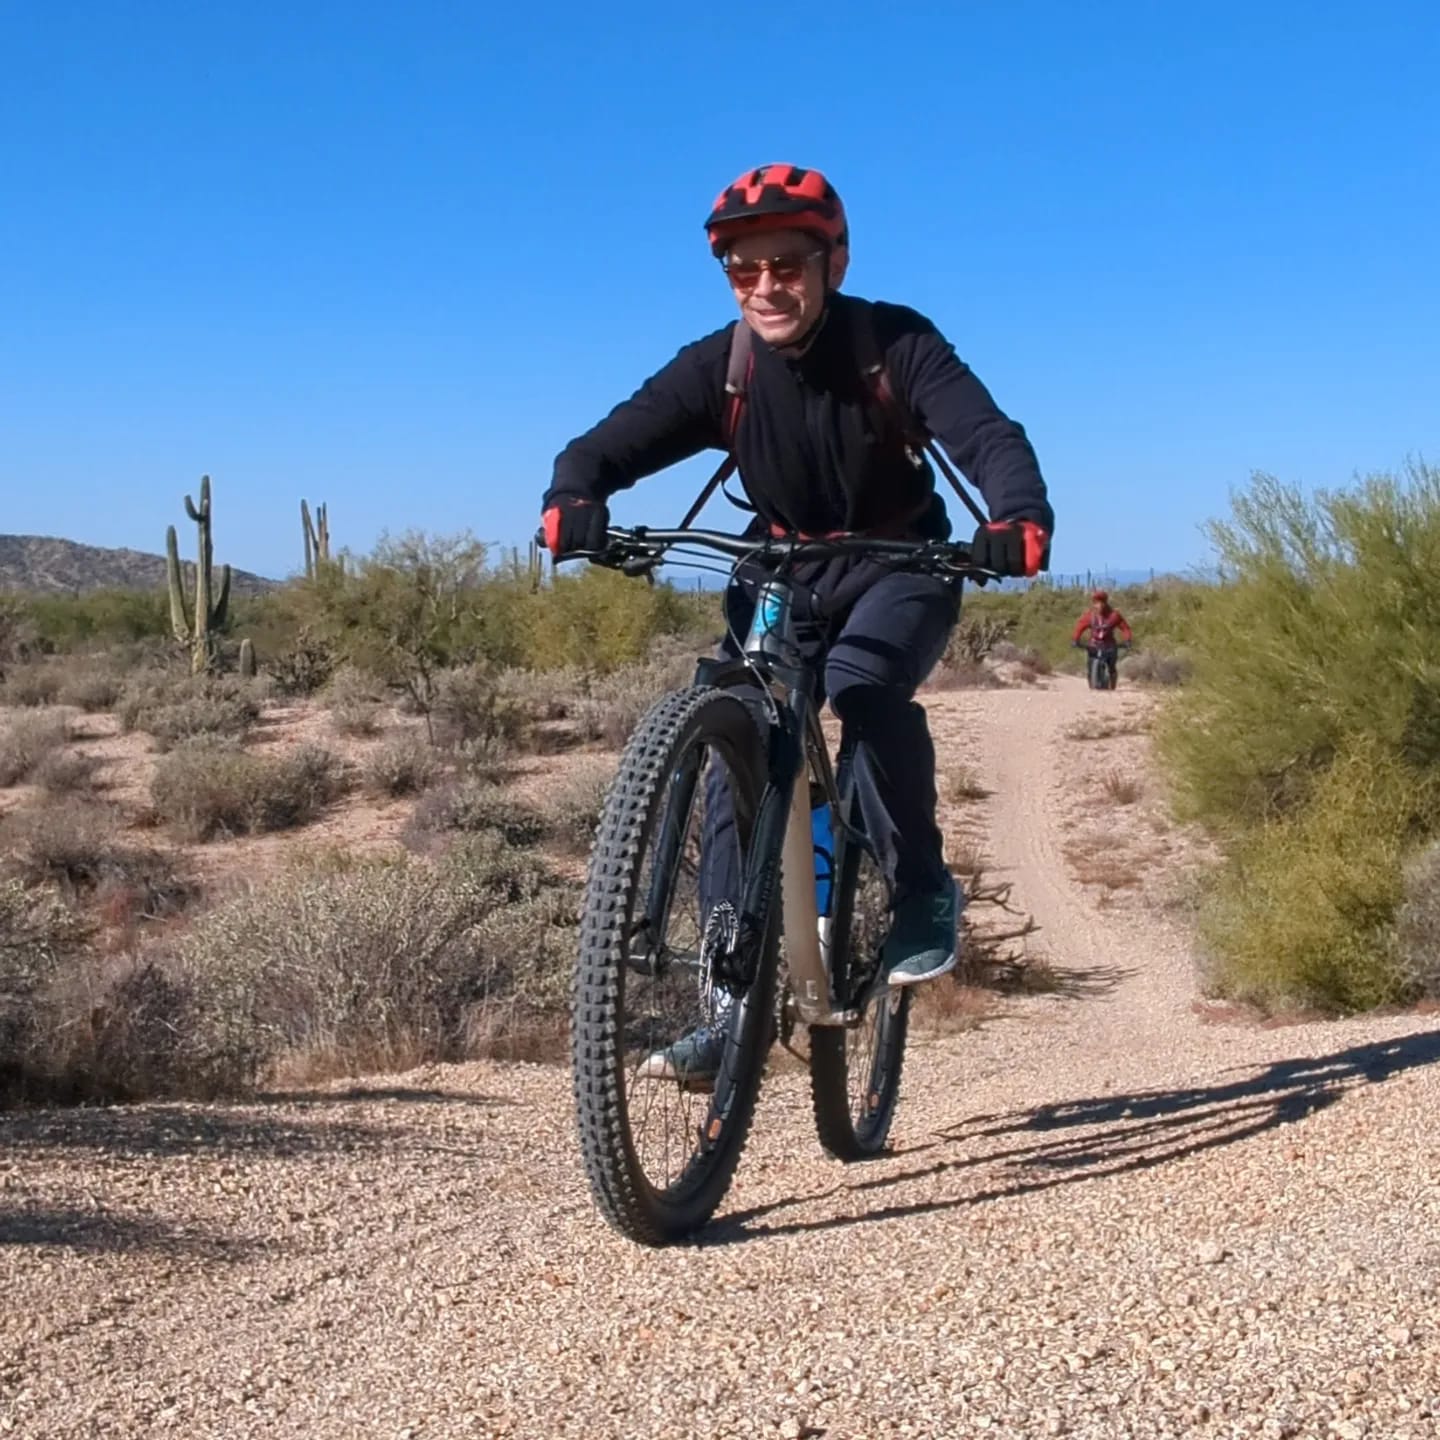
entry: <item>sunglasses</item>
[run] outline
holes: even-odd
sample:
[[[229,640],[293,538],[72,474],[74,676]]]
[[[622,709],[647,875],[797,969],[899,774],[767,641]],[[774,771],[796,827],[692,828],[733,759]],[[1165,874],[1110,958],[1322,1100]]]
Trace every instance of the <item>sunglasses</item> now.
[[[722,259],[721,265],[732,287],[741,292],[747,292],[756,288],[764,271],[768,270],[777,285],[792,287],[802,280],[809,262],[823,255],[825,251],[817,249],[799,255],[778,257],[765,260],[740,260],[732,258]]]

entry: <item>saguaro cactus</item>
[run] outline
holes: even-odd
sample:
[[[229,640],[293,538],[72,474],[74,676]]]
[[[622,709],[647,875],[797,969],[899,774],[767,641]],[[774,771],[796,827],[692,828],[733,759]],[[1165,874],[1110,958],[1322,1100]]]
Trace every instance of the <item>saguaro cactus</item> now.
[[[185,498],[185,509],[198,530],[198,545],[193,602],[187,602],[175,526],[167,527],[167,570],[172,626],[177,641],[190,647],[192,673],[198,674],[209,668],[214,659],[217,634],[225,622],[231,585],[231,570],[228,564],[222,567],[218,592],[213,583],[213,546],[210,478],[203,476],[200,485],[200,500],[198,508],[188,494]]]
[[[303,497],[300,503],[305,552],[305,573],[307,578],[313,579],[320,568],[330,562],[330,535],[328,525],[328,506],[322,502],[317,505],[313,522],[307,502]]]
[[[240,644],[238,662],[238,672],[244,678],[252,678],[256,675],[257,669],[256,655],[252,639],[245,637]]]

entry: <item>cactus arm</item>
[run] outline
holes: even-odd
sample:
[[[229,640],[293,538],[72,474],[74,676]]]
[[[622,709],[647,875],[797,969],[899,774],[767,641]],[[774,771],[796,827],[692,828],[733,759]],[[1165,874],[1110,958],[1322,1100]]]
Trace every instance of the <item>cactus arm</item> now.
[[[211,628],[219,630],[224,627],[228,614],[228,607],[231,590],[232,571],[230,564],[225,564],[222,568],[218,596],[215,603],[211,618]]]
[[[191,622],[187,611],[183,575],[178,553],[178,541],[174,525],[167,527],[166,547],[167,579],[169,594],[172,630],[178,642],[187,643],[191,640]]]

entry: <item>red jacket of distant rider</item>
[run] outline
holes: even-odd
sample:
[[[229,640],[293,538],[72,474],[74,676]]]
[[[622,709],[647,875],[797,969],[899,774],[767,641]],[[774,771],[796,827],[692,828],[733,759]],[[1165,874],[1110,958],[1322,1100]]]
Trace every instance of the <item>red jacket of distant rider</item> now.
[[[1090,633],[1089,646],[1099,649],[1112,648],[1118,640],[1122,643],[1132,643],[1132,632],[1130,626],[1118,610],[1107,605],[1099,613],[1092,607],[1084,612],[1075,626],[1072,638],[1074,642],[1080,642],[1088,629]]]

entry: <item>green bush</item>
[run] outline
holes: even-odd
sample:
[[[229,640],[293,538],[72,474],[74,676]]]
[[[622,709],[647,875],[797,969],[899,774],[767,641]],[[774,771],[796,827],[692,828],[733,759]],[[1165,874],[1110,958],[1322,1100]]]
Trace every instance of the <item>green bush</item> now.
[[[1440,630],[1440,473],[1417,465],[1402,479],[1374,476],[1349,491],[1305,495],[1264,475],[1234,501],[1233,519],[1212,528],[1227,582],[1202,594],[1187,645],[1194,673],[1161,718],[1156,737],[1182,814],[1205,822],[1228,851],[1200,909],[1217,989],[1269,1005],[1299,1003],[1352,1011],[1417,994],[1413,965],[1404,963],[1397,938],[1407,863],[1440,829],[1440,666],[1433,639]]]
[[[85,650],[106,650],[125,642],[171,638],[168,592],[162,588],[150,591],[115,589],[96,590],[82,595],[42,595],[29,597],[27,604],[32,625],[44,649],[65,654]]]
[[[1428,847],[1411,857],[1404,871],[1404,897],[1397,923],[1397,958],[1406,990],[1432,998],[1440,997],[1440,842],[1432,842]]]
[[[1440,817],[1435,783],[1417,785],[1415,773],[1373,741],[1358,741],[1318,779],[1311,804],[1256,827],[1237,839],[1201,907],[1200,930],[1212,958],[1211,983],[1220,993],[1271,1008],[1295,1004],[1349,1013],[1410,998],[1409,981],[1395,942],[1395,924],[1404,893],[1404,857],[1415,837],[1429,831]]]
[[[1375,476],[1350,492],[1320,492],[1312,500],[1268,477],[1258,476],[1251,491],[1236,498],[1234,520],[1212,528],[1229,582],[1204,594],[1188,644],[1194,672],[1157,734],[1186,812],[1218,827],[1253,824],[1302,805],[1350,739],[1365,736],[1421,773],[1440,762],[1440,659],[1433,638],[1440,633],[1440,472],[1416,466],[1405,481]]]

